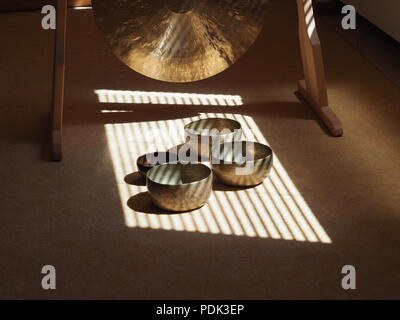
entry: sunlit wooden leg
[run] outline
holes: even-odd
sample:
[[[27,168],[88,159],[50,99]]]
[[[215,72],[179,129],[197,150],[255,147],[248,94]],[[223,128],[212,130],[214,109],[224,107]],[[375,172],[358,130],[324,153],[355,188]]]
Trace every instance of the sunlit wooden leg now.
[[[302,58],[305,80],[298,82],[298,90],[307,103],[311,106],[333,136],[341,136],[343,133],[342,125],[339,119],[334,112],[329,106],[328,102],[327,87],[324,67],[321,47],[316,28],[312,4],[312,0],[297,0],[299,20],[299,33],[300,49]]]

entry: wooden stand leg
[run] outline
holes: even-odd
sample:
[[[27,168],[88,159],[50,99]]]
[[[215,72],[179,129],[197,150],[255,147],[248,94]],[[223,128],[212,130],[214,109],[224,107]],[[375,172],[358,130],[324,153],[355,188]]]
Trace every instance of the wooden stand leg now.
[[[65,62],[66,22],[67,24],[67,1],[63,0],[57,0],[57,26],[55,38],[54,63],[53,95],[52,100],[52,156],[54,161],[62,161],[62,136],[63,114],[64,92]]]
[[[303,65],[305,80],[300,81],[298,85],[298,91],[321,119],[333,136],[341,136],[343,132],[342,126],[340,120],[329,106],[328,102],[327,87],[325,74],[321,47],[316,28],[312,4],[312,0],[297,0],[299,20],[299,33],[300,47]]]

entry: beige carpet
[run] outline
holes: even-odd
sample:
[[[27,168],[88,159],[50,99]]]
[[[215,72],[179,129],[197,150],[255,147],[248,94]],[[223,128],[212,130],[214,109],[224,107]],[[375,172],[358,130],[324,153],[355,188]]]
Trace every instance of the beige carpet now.
[[[190,84],[169,84],[148,79],[131,71],[113,57],[96,30],[90,10],[71,10],[69,18],[64,142],[65,160],[61,163],[49,162],[49,115],[52,73],[52,32],[40,29],[40,13],[1,14],[0,86],[0,151],[1,182],[0,192],[0,298],[86,299],[91,298],[191,299],[364,298],[399,298],[400,181],[400,90],[330,30],[321,25],[319,29],[325,56],[331,105],[343,122],[345,134],[341,139],[328,136],[307,106],[300,103],[294,93],[297,81],[302,77],[297,40],[297,20],[294,0],[272,1],[263,34],[247,54],[229,70],[208,80]],[[135,156],[152,148],[173,145],[180,142],[167,135],[161,143],[154,134],[169,126],[179,130],[184,121],[209,114],[227,115],[245,122],[250,136],[269,143],[277,156],[274,175],[255,190],[233,190],[217,185],[211,202],[201,210],[183,215],[168,215],[152,207],[140,181],[133,180]],[[244,105],[219,105],[207,96],[193,96],[208,99],[203,105],[145,104],[99,102],[95,89],[135,91],[148,92],[238,95]],[[41,267],[48,263],[57,268],[57,290],[49,292],[41,289]],[[357,291],[344,291],[341,287],[341,268],[349,263],[357,269]],[[125,92],[125,102],[139,93]],[[102,110],[122,110],[130,112],[102,112]],[[144,128],[154,128],[152,136]]]

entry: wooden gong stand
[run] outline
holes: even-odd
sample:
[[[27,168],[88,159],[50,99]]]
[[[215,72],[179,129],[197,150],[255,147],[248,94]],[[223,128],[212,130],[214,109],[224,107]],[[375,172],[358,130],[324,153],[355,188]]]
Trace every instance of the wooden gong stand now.
[[[341,123],[339,119],[328,104],[327,86],[321,47],[316,28],[312,3],[312,0],[297,0],[299,23],[299,39],[305,80],[298,81],[298,90],[303,98],[316,113],[325,125],[331,134],[336,137],[342,135],[343,131]],[[63,116],[64,92],[66,31],[67,21],[67,0],[57,0],[57,29],[55,35],[54,74],[52,105],[52,156],[54,161],[62,161],[62,138]]]

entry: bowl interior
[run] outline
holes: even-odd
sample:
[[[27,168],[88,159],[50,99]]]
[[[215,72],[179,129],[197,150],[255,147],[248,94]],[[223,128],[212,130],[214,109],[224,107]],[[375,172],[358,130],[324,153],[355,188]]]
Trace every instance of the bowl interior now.
[[[200,181],[210,176],[211,172],[210,168],[202,164],[190,164],[172,163],[170,164],[164,164],[153,168],[147,173],[147,178],[156,183],[166,185],[181,185],[188,184]]]
[[[255,161],[260,159],[264,159],[272,155],[272,151],[271,148],[263,144],[257,142],[245,141],[240,141],[236,142],[227,142],[219,145],[217,149],[213,151],[213,158],[225,163],[240,163],[244,161]]]
[[[185,130],[193,134],[202,135],[206,133],[211,130],[217,130],[220,132],[226,131],[233,132],[242,128],[239,122],[231,119],[221,118],[206,118],[208,119],[203,119],[191,122],[185,126]]]

